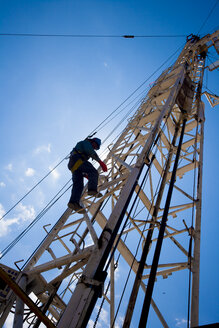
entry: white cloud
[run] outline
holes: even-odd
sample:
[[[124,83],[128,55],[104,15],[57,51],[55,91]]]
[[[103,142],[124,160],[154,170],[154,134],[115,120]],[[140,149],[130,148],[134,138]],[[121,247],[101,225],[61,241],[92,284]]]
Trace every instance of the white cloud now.
[[[88,328],[92,328],[94,325],[94,321],[90,319],[88,323]]]
[[[109,327],[110,323],[109,325],[109,313],[103,308],[102,308],[100,313],[98,321],[96,327],[98,328],[105,327]],[[88,324],[88,327],[93,327],[92,325],[93,321],[94,320],[90,320]],[[99,306],[95,306],[95,311],[98,313],[100,307]]]
[[[5,211],[3,206],[0,202],[0,219],[5,213]]]
[[[36,155],[42,152],[46,152],[50,153],[51,151],[51,144],[46,145],[38,146],[34,151],[35,156]]]
[[[102,307],[100,315],[100,320],[103,321],[107,326],[108,322],[108,312],[104,309]]]
[[[17,207],[18,214],[20,219],[20,221],[23,221],[21,222],[32,220],[35,216],[35,211],[33,207],[34,206],[28,205],[26,206],[21,203],[19,203]]]
[[[0,187],[5,187],[7,185],[3,182],[0,182]]]
[[[0,220],[0,237],[7,235],[10,231],[12,225],[19,225],[27,221],[28,221],[32,220],[35,216],[35,212],[34,208],[30,205],[26,206],[21,203],[17,206],[17,212],[18,212],[17,216],[16,216],[12,218],[4,218]],[[0,218],[6,213],[2,204],[0,204]]]
[[[11,225],[19,222],[18,221],[16,218],[6,220],[5,218],[4,218],[0,220],[0,237],[1,237],[7,234],[9,230]],[[6,213],[2,204],[0,202],[0,218],[2,218],[5,214]]]
[[[52,171],[51,174],[52,178],[55,180],[59,179],[60,175],[57,169],[56,169]],[[54,168],[50,166],[49,165],[49,170],[52,170]]]
[[[18,224],[19,223],[19,219],[17,218],[7,219],[3,218],[2,220],[1,218],[0,225],[0,237],[7,235],[10,230],[10,226],[14,224]]]
[[[32,168],[27,168],[26,172],[25,170],[25,175],[29,177],[33,176],[35,174],[35,170]]]
[[[94,326],[94,322],[91,318],[88,323],[88,324],[87,328],[93,328]],[[102,328],[102,325],[101,324],[97,322],[96,327],[97,328]]]
[[[109,66],[107,62],[104,62],[104,67],[108,68]]]
[[[117,323],[115,324],[115,328],[118,328],[122,327],[124,321],[124,317],[120,316],[119,316],[117,320]]]
[[[187,319],[181,318],[183,319],[176,318],[175,321],[176,321],[176,325],[174,326],[179,327],[187,327]]]
[[[37,193],[36,200],[35,198],[36,204],[36,205],[40,207],[44,207],[45,205],[45,195],[43,191],[42,190],[38,190]]]
[[[13,166],[12,163],[9,163],[5,168],[6,170],[11,171],[13,170]]]

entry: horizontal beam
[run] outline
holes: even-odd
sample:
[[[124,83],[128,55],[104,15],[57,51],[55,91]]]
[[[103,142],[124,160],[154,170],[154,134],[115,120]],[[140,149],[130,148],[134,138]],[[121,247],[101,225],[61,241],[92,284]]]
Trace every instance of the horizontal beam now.
[[[47,262],[41,265],[39,265],[35,267],[28,272],[27,271],[28,275],[37,274],[43,272],[59,267],[63,265],[69,264],[75,261],[83,260],[91,255],[94,249],[94,246],[89,246],[80,253],[75,255],[71,254],[64,256],[63,256],[52,261]]]

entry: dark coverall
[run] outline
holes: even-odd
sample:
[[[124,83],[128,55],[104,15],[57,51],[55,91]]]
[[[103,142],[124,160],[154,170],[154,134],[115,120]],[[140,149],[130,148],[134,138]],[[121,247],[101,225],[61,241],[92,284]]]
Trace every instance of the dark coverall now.
[[[72,151],[70,157],[68,165],[69,170],[71,170],[72,174],[73,185],[70,199],[69,203],[79,203],[84,185],[83,178],[86,174],[88,178],[88,191],[97,191],[98,177],[98,172],[88,160],[90,157],[98,162],[100,159],[92,146],[91,142],[86,139],[85,140],[78,142],[75,147]]]

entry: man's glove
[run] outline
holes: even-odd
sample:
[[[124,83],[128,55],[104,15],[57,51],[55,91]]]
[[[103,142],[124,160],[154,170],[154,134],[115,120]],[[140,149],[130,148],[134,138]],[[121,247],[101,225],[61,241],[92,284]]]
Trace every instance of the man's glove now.
[[[108,170],[106,164],[104,162],[100,161],[99,161],[99,163],[101,167],[104,172],[108,172],[106,171]]]

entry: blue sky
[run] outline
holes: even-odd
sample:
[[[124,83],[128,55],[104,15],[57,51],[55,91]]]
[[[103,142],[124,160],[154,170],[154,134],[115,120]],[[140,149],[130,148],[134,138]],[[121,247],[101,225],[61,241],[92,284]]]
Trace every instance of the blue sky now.
[[[0,94],[0,136],[1,140],[0,155],[0,210],[1,216],[54,166],[67,155],[76,142],[84,138],[177,50],[185,44],[185,37],[167,38],[137,38],[133,39],[113,38],[61,38],[0,36]],[[139,35],[187,35],[200,32],[201,36],[214,31],[218,26],[219,4],[215,9],[206,23],[202,26],[216,1],[155,1],[157,2],[127,0],[115,1],[67,1],[63,0],[33,1],[6,1],[0,0],[0,33],[74,34],[122,35],[126,34]],[[201,249],[200,324],[218,322],[218,281],[217,277],[218,263],[218,232],[219,227],[217,206],[218,198],[218,161],[219,157],[218,136],[219,107],[212,109],[203,97],[206,108],[203,202],[203,215]],[[0,251],[17,236],[63,185],[70,177],[65,161],[56,171],[8,215],[0,223]],[[53,224],[66,207],[69,195],[64,195],[51,211],[49,217],[36,225],[31,233],[27,236],[3,259],[3,263],[13,265],[14,261],[27,258],[43,238],[42,225],[49,223]],[[208,72],[204,79],[204,85],[218,95],[219,71]],[[99,137],[103,140],[123,116],[120,116],[100,131]],[[173,62],[179,52],[138,91],[146,89],[165,68]],[[185,317],[179,315],[172,319],[172,327],[186,327]]]

